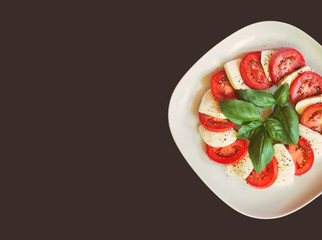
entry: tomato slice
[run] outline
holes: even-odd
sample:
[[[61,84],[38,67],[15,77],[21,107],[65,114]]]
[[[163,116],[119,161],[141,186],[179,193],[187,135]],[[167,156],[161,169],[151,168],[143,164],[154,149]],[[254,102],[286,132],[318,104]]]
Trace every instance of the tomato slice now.
[[[229,81],[225,71],[219,71],[212,76],[211,81],[211,90],[215,100],[219,101],[223,100],[232,99],[238,99],[236,92],[231,85]]]
[[[285,48],[287,49],[282,49],[275,53],[272,57],[269,64],[269,73],[271,78],[275,83],[276,84],[285,76],[304,66],[305,66],[305,62],[304,58],[301,53],[294,49],[290,48]]]
[[[322,93],[322,77],[318,74],[317,73],[308,71],[301,74],[292,82],[290,89],[289,94],[291,101],[295,104],[301,100],[308,97],[318,95]]]
[[[302,115],[301,120],[301,124],[313,130],[322,134],[322,103],[316,103],[318,104],[314,104],[305,109]]]
[[[246,179],[247,182],[252,186],[256,188],[266,188],[270,186],[276,181],[278,174],[278,165],[277,160],[274,155],[273,159],[265,166],[265,167],[260,173],[256,173],[256,172],[254,169]]]
[[[230,130],[235,124],[229,120],[227,119],[222,119],[213,117],[209,115],[205,114],[199,112],[199,119],[201,123],[207,130],[217,132],[224,132]]]
[[[288,150],[294,162],[296,171],[295,170],[295,175],[301,175],[305,173],[310,170],[313,164],[314,160],[314,154],[312,149],[306,139],[302,137],[300,137],[298,142],[296,145],[292,145],[294,144],[288,146]]]
[[[263,68],[261,62],[261,54],[260,50],[255,52],[251,52],[246,55],[241,61],[240,66],[240,72],[241,76],[244,81],[250,88],[255,89],[267,89],[271,87],[274,83],[270,81],[267,79]]]
[[[210,159],[217,163],[224,165],[232,165],[236,163],[242,159],[246,154],[248,149],[247,145],[247,141],[244,139],[237,139],[235,142],[229,145],[224,147],[220,147],[216,148],[206,144],[206,150],[208,155]]]

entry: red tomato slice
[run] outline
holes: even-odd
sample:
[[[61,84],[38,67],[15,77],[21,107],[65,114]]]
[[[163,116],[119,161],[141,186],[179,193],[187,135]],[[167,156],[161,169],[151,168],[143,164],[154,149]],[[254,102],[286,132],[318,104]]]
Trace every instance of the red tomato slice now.
[[[255,89],[267,89],[271,87],[274,83],[270,81],[267,79],[261,63],[261,54],[260,50],[255,52],[251,52],[246,55],[242,60],[240,64],[240,72],[241,76],[244,81],[250,88]]]
[[[292,144],[288,146],[288,150],[294,162],[296,171],[295,170],[295,175],[301,175],[305,173],[310,170],[313,164],[314,160],[314,153],[306,139],[302,137],[300,137],[297,145]]]
[[[232,99],[238,99],[237,95],[235,91],[231,85],[229,81],[225,71],[219,71],[212,76],[211,83],[211,90],[215,100],[219,101],[223,100]]]
[[[254,169],[246,179],[247,182],[252,186],[256,188],[266,188],[270,186],[276,181],[278,174],[278,165],[277,160],[274,155],[272,160],[270,161],[260,173],[256,173],[256,172]]]
[[[229,120],[227,119],[222,119],[213,117],[199,112],[199,119],[201,123],[207,130],[215,132],[224,132],[230,130],[235,124]]]
[[[294,49],[290,48],[285,48],[287,49],[282,49],[275,53],[272,57],[269,64],[269,73],[271,78],[275,83],[276,84],[285,76],[304,66],[305,66],[305,62],[304,58],[301,53]]]
[[[228,146],[215,148],[206,144],[206,148],[209,158],[217,163],[224,165],[232,165],[236,163],[242,159],[246,154],[248,149],[247,145],[247,141],[244,139],[237,139],[235,142],[229,145]]]
[[[292,83],[290,89],[289,94],[291,101],[295,104],[301,100],[308,97],[317,95],[322,93],[322,77],[318,74],[314,72],[305,72],[299,75]]]
[[[302,115],[301,120],[301,124],[313,130],[322,134],[322,103],[316,103],[318,104],[314,104],[307,108],[305,110]]]

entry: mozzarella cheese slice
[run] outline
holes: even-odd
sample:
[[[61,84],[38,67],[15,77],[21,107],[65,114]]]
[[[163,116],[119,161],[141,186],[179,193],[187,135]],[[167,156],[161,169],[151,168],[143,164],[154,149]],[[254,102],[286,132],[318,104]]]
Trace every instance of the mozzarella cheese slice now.
[[[209,131],[206,129],[201,125],[200,125],[199,129],[201,136],[206,143],[207,144],[213,147],[222,147],[227,146],[231,144],[236,141],[236,134],[237,134],[236,130],[232,129],[225,132],[215,132]]]
[[[276,144],[272,147],[274,147],[274,153],[278,163],[278,175],[276,180],[274,184],[278,185],[287,184],[293,182],[295,173],[295,167],[294,163],[290,154],[286,148],[283,144]]]
[[[234,89],[238,90],[239,89],[245,90],[246,89],[250,89],[243,80],[240,74],[240,65],[241,59],[235,59],[237,60],[233,60],[224,64],[224,67],[230,83]]]
[[[226,119],[220,108],[219,102],[214,99],[210,88],[204,95],[201,101],[199,108],[199,112],[205,114],[209,115],[213,117],[224,119]]]
[[[311,147],[313,151],[315,160],[318,157],[322,156],[322,135],[319,133],[308,128],[301,124],[299,126],[299,134],[307,140]]]
[[[261,54],[261,63],[267,79],[270,81],[272,81],[269,74],[269,64],[271,57],[278,51],[276,50],[265,50],[267,51],[262,51]]]
[[[249,156],[249,153],[247,152],[244,158],[235,164],[233,165],[225,166],[226,168],[226,172],[233,174],[244,179],[247,178],[252,171],[253,169],[253,165]]]
[[[287,83],[291,86],[292,83],[299,75],[300,74],[304,72],[311,71],[313,71],[313,69],[308,66],[305,66],[295,71],[294,72],[289,74],[283,78],[278,82],[278,86],[283,85],[281,84]]]
[[[320,95],[307,98],[300,101],[296,104],[295,109],[300,115],[303,113],[306,108],[314,104],[321,103],[322,103],[322,94],[320,94]]]

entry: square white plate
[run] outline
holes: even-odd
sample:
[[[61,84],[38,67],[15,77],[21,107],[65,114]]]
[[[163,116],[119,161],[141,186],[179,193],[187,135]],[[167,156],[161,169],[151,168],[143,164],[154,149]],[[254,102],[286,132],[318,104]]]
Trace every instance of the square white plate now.
[[[322,74],[322,46],[300,29],[288,24],[272,21],[266,21],[253,24],[243,28],[228,37],[216,45],[194,64],[178,83],[171,97],[168,112],[168,119],[171,132],[175,142],[187,162],[208,187],[224,202],[237,211],[247,216],[263,219],[270,219],[285,216],[301,208],[319,196],[322,192],[322,159],[315,159],[314,165],[308,173],[299,177],[296,175],[294,183],[284,186],[273,186],[266,189],[255,189],[246,184],[244,180],[231,175],[227,176],[223,167],[209,160],[205,151],[205,145],[198,131],[199,122],[198,117],[198,108],[202,97],[205,91],[210,88],[210,79],[215,72],[222,69],[225,62],[242,56],[247,52],[251,51],[284,47],[293,47],[302,53],[308,66],[312,67],[317,73]]]

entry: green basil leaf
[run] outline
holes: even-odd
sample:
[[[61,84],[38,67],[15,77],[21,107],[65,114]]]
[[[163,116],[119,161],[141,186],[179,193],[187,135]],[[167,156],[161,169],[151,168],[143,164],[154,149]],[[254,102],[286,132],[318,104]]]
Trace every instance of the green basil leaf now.
[[[236,90],[237,94],[239,99],[249,102],[260,108],[268,108],[272,106],[272,105],[276,103],[275,99],[271,93],[265,90]]]
[[[219,102],[221,110],[226,117],[231,121],[235,123],[240,125],[244,123],[245,122],[247,122],[255,120],[260,120],[261,118],[261,114],[259,110],[252,104],[244,101],[238,100],[224,100]]]
[[[277,109],[277,110],[273,112],[273,117],[281,122],[281,124],[285,132],[289,135],[291,140],[294,143],[292,144],[297,144],[299,137],[299,123],[298,118],[296,113],[291,107],[287,106],[284,106]]]
[[[291,144],[292,142],[292,141],[289,136],[289,135],[284,129],[280,121],[276,119],[271,118],[267,118],[269,119],[266,119],[265,124],[267,131],[270,137],[274,140],[280,141],[281,142],[285,144]]]
[[[281,85],[274,93],[274,97],[276,101],[277,102],[282,105],[286,104],[288,102],[289,98],[289,84],[287,83],[285,83]]]
[[[262,126],[260,131],[259,131],[251,138],[248,149],[251,160],[254,168],[257,173],[260,173],[265,167],[272,159],[274,155],[273,142],[273,140],[271,139],[266,131],[264,126]]]
[[[269,118],[273,118],[277,119],[278,112],[280,111],[281,105],[277,104],[276,106],[275,104],[273,111],[269,117]]]
[[[255,134],[257,129],[261,126],[262,126],[262,122],[255,120],[257,121],[252,121],[251,123],[244,125],[242,125],[238,132],[236,136],[238,138],[245,139],[249,139]]]

